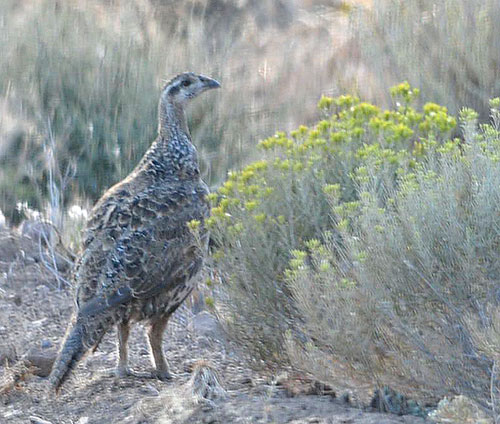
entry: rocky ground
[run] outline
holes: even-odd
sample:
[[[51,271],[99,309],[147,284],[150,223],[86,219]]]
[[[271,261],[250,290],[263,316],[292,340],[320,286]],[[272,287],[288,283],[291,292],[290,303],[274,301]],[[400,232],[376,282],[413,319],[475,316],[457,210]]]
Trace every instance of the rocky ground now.
[[[236,348],[228,342],[214,317],[205,311],[194,315],[188,307],[183,307],[171,321],[165,338],[164,347],[176,377],[170,382],[133,378],[117,379],[108,373],[115,363],[115,332],[107,335],[96,352],[81,363],[58,395],[46,392],[46,378],[59,343],[63,336],[73,308],[71,290],[63,280],[59,280],[43,265],[42,249],[31,240],[4,230],[0,236],[0,423],[71,423],[75,424],[102,423],[222,423],[353,423],[357,424],[424,423],[422,418],[381,414],[368,409],[356,408],[327,388],[291,373],[273,377],[256,373],[245,366]],[[150,364],[145,335],[141,326],[137,325],[130,338],[131,365],[137,370],[147,370]],[[197,393],[199,370],[217,369],[218,380],[224,389],[211,397],[204,392]],[[56,261],[61,268],[66,265],[56,257]]]

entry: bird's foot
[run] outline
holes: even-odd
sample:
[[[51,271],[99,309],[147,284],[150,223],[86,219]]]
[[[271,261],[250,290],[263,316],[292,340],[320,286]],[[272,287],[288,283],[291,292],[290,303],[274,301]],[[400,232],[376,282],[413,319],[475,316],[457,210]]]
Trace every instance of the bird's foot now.
[[[154,379],[155,378],[156,378],[162,381],[167,381],[173,379],[174,375],[167,370],[155,370],[151,373]]]
[[[127,367],[119,366],[114,369],[114,373],[115,377],[122,378],[124,378],[133,375],[133,372]]]
[[[127,367],[117,367],[106,371],[105,374],[108,377],[119,378],[119,379],[123,378],[132,377],[140,379],[157,379],[163,381],[167,381],[172,379],[175,376],[167,370],[157,370],[157,369],[150,371],[136,371],[132,370]]]
[[[127,367],[122,366],[118,366],[116,367],[111,369],[107,369],[104,373],[106,377],[121,378],[129,377],[134,375],[133,371],[132,371]]]
[[[163,381],[167,381],[172,379],[174,375],[167,370],[159,370],[155,369],[155,370],[143,372],[131,372],[131,376],[132,375],[139,378],[150,379],[157,379]]]

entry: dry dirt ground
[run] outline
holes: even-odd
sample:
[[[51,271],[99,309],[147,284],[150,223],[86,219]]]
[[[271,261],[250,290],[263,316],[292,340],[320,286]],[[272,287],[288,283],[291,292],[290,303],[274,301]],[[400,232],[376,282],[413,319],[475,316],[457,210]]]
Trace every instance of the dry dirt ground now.
[[[46,375],[70,317],[73,308],[71,288],[58,286],[58,281],[40,263],[40,249],[30,240],[5,231],[0,233],[0,385],[0,423],[71,423],[75,424],[104,423],[214,423],[348,423],[359,424],[426,423],[423,419],[408,416],[402,417],[355,408],[330,394],[319,395],[307,381],[280,382],[256,373],[245,367],[236,350],[224,337],[215,320],[205,312],[195,316],[187,307],[181,308],[169,326],[164,343],[164,348],[176,377],[170,382],[135,378],[115,379],[106,370],[113,367],[116,357],[114,332],[107,335],[96,352],[81,363],[67,382],[58,396],[46,392]],[[212,401],[199,401],[194,397],[190,381],[193,365],[198,360],[208,361],[217,369],[226,394]],[[138,324],[130,338],[130,364],[137,370],[146,370],[150,365],[146,341],[142,327]],[[29,358],[41,368],[26,374],[26,368],[31,365],[22,358]]]

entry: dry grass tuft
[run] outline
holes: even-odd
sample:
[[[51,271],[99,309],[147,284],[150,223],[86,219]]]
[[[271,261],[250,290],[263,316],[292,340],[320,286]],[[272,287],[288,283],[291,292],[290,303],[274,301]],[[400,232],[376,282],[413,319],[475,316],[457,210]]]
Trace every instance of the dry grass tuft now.
[[[194,364],[191,378],[188,384],[190,388],[191,395],[196,403],[213,403],[213,400],[222,399],[226,396],[226,392],[223,386],[219,375],[215,366],[205,361],[199,361]]]
[[[19,361],[11,367],[5,367],[4,374],[0,383],[0,395],[6,394],[13,390],[21,390],[23,386],[23,382],[30,378],[31,376],[36,375],[36,368],[28,362],[23,361]]]
[[[451,400],[446,398],[440,401],[436,410],[430,414],[430,418],[436,423],[451,424],[494,424],[494,420],[488,416],[479,405],[464,396],[460,395],[455,397]]]

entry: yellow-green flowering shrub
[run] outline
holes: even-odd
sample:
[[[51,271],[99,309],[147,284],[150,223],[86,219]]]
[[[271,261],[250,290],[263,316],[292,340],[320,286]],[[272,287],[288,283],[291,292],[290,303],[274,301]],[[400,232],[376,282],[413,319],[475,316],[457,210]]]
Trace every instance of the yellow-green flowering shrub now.
[[[496,107],[500,102],[495,99],[492,104],[492,124],[478,127],[474,110],[463,110],[460,117],[465,140],[430,143],[425,150],[426,156],[410,167],[398,170],[396,179],[388,179],[379,166],[360,166],[354,172],[358,181],[356,201],[344,202],[338,195],[338,187],[328,189],[336,225],[323,234],[322,242],[309,243],[293,252],[286,278],[300,322],[301,336],[289,332],[287,343],[294,364],[312,373],[319,379],[335,385],[355,377],[376,386],[389,385],[407,393],[437,396],[461,394],[473,399],[493,415],[500,401],[500,382],[495,371],[500,359],[500,224],[500,115]],[[445,112],[437,105],[424,107],[424,111],[431,109],[438,115]],[[429,127],[444,120],[440,118]]]
[[[283,361],[285,333],[290,330],[299,334],[302,330],[296,326],[297,306],[287,281],[286,271],[291,259],[296,261],[293,251],[308,249],[307,244],[312,238],[324,243],[326,231],[334,238],[339,235],[338,226],[349,226],[350,216],[343,217],[331,209],[332,202],[337,202],[348,211],[356,211],[360,200],[359,187],[375,168],[379,179],[378,190],[383,190],[385,181],[394,182],[400,174],[416,167],[429,149],[446,145],[449,135],[456,125],[455,119],[448,115],[445,108],[429,103],[418,111],[411,105],[419,92],[404,82],[391,91],[396,107],[390,110],[382,110],[353,96],[342,96],[335,99],[324,97],[318,102],[323,119],[311,128],[302,126],[288,134],[281,132],[258,143],[263,157],[242,170],[231,174],[218,192],[210,195],[213,203],[212,216],[208,221],[216,247],[213,253],[215,264],[225,283],[219,305],[226,313],[228,326],[233,336],[243,343],[254,358],[269,363]]]

